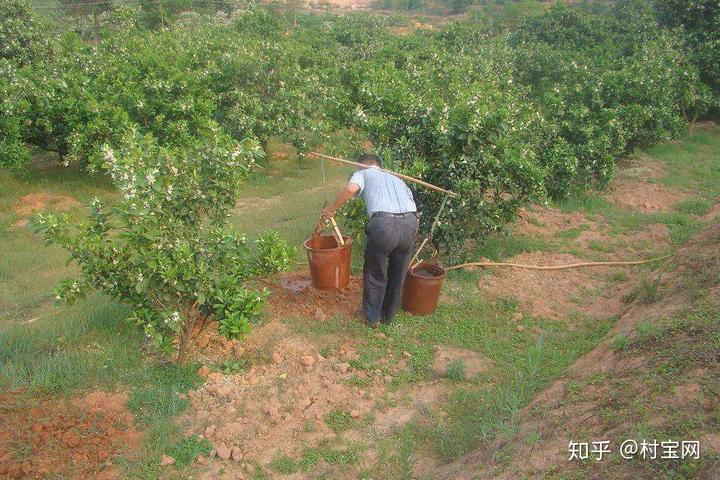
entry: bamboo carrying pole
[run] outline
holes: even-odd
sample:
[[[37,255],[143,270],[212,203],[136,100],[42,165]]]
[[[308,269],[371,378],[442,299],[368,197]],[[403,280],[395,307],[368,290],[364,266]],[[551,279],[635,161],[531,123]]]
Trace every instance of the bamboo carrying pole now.
[[[447,190],[429,183],[403,174],[380,168],[380,170],[405,180],[424,186],[433,190],[441,192],[454,197],[458,196],[458,194],[449,190]],[[319,153],[315,152],[309,152],[309,155],[327,159],[333,161],[366,169],[371,167],[371,166],[356,162]]]

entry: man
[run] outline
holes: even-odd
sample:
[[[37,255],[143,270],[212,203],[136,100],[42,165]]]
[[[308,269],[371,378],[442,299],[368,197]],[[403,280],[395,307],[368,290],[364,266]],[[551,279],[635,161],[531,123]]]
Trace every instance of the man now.
[[[364,200],[370,219],[367,228],[367,241],[365,250],[363,274],[363,313],[369,326],[374,328],[382,321],[388,324],[400,308],[402,289],[413,251],[418,225],[417,211],[412,193],[402,180],[381,170],[381,160],[376,154],[362,154],[357,161],[370,167],[354,173],[347,184],[338,194],[330,206],[323,210],[322,215],[326,218],[332,217],[336,210],[352,198],[359,196]]]

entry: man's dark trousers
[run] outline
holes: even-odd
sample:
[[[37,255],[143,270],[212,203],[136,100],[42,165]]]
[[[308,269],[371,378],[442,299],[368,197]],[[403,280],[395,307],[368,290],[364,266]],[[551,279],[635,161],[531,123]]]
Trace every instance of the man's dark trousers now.
[[[363,274],[364,276],[363,309],[369,323],[374,324],[382,320],[388,323],[394,316],[400,307],[403,286],[411,258],[418,226],[418,219],[414,213],[396,214],[379,213],[373,216],[368,223]]]

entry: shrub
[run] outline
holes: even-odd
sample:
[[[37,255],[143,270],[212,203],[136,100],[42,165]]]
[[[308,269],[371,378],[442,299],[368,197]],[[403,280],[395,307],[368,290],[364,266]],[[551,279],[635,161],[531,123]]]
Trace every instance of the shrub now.
[[[565,198],[573,189],[591,186],[604,187],[612,176],[616,158],[653,143],[675,137],[686,130],[686,119],[692,119],[706,111],[709,100],[707,88],[699,81],[697,69],[687,61],[682,40],[674,33],[659,28],[648,10],[631,2],[630,6],[622,4],[615,13],[597,16],[564,6],[553,7],[547,14],[529,20],[509,37],[515,65],[515,78],[530,89],[530,96],[544,112],[545,124],[544,141],[540,149],[540,161],[548,169],[547,190],[555,198]]]
[[[256,143],[248,141],[239,144],[220,134],[208,132],[214,139],[212,148],[203,145],[194,149],[174,149],[158,146],[150,137],[131,134],[123,139],[122,148],[116,151],[107,146],[103,146],[104,168],[122,193],[122,199],[110,209],[99,198],[92,201],[88,218],[77,225],[70,225],[68,215],[40,214],[33,221],[48,241],[66,248],[83,273],[83,278],[64,281],[56,291],[57,299],[73,301],[92,287],[133,306],[130,320],[141,327],[157,348],[178,362],[185,362],[192,341],[212,319],[219,320],[222,334],[230,338],[238,338],[248,331],[249,322],[258,316],[267,293],[248,290],[244,282],[252,277],[287,267],[287,248],[273,232],[264,236],[258,242],[261,247],[257,253],[250,251],[243,237],[226,229],[229,211],[235,204],[237,188],[262,151]]]

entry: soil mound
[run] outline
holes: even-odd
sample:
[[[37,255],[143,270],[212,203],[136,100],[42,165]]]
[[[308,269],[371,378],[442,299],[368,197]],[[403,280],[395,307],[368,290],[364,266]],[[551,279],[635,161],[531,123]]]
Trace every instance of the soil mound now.
[[[682,192],[657,184],[634,180],[615,182],[613,187],[605,197],[608,201],[616,205],[621,206],[648,213],[659,212],[664,212],[672,210],[673,205],[686,198],[688,195]]]
[[[618,269],[611,267],[589,267],[551,271],[543,271],[514,268],[495,268],[492,276],[483,277],[478,283],[479,290],[497,298],[510,297],[519,301],[522,309],[526,314],[552,319],[566,319],[578,311],[599,318],[604,318],[619,313],[622,309],[624,295],[630,287],[630,282],[625,282],[603,289],[602,277],[610,274]],[[544,252],[528,252],[512,257],[507,261],[515,263],[545,266],[569,264],[587,261],[573,255]]]
[[[361,424],[372,409],[375,399],[384,393],[386,380],[378,374],[356,370],[349,364],[359,358],[352,344],[345,344],[326,356],[320,355],[314,346],[300,337],[286,337],[276,344],[269,364],[253,365],[247,372],[211,378],[199,389],[188,393],[192,403],[189,415],[184,419],[190,433],[198,433],[211,441],[219,458],[237,463],[256,462],[269,463],[277,451],[293,456],[299,455],[303,447],[318,445],[322,440],[334,437],[334,422],[346,423],[350,426]],[[353,379],[363,383],[364,389],[352,384]]]
[[[126,395],[122,393],[91,392],[83,397],[62,402],[52,401],[38,402],[21,393],[0,395],[0,478],[81,478],[108,479],[121,477],[113,461],[118,454],[138,447],[142,435],[133,427],[133,415],[125,408]]]

